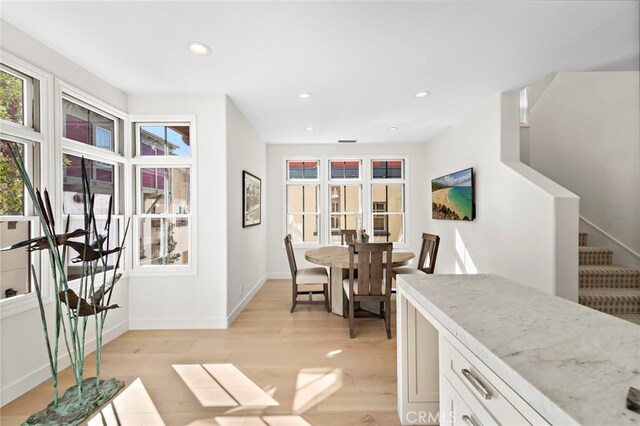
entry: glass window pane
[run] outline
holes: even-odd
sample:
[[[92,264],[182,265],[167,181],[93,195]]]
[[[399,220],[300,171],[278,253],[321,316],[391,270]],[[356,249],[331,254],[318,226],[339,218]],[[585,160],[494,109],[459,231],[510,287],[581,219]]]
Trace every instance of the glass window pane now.
[[[292,235],[292,242],[319,243],[319,216],[316,214],[290,214],[287,219],[288,225],[288,233]]]
[[[319,185],[287,185],[287,208],[289,213],[316,212],[318,211],[318,199]]]
[[[113,120],[106,117],[68,100],[63,98],[63,136],[72,140],[112,151],[115,149],[114,138],[114,134],[115,124]]]
[[[25,247],[15,250],[0,252],[0,298],[3,299],[17,295],[23,295],[30,292],[30,283],[31,275],[30,271],[31,257],[29,252],[28,253]],[[0,247],[6,247],[30,239],[30,221],[0,221]]]
[[[357,185],[330,185],[331,203],[331,213],[348,212],[361,212],[361,186]]]
[[[0,119],[23,125],[25,124],[24,113],[25,81],[21,78],[0,68]]]
[[[140,127],[140,141],[141,145],[139,149],[138,155],[151,156],[191,156],[190,137],[190,127],[187,125],[167,126],[163,125],[145,125]]]
[[[110,164],[98,161],[90,160],[85,158],[85,165],[87,172],[91,192],[95,195],[94,211],[96,215],[108,215],[109,198],[114,195],[115,187],[115,167]],[[84,211],[81,164],[83,158],[68,154],[64,154],[63,159],[63,209],[65,214],[78,215],[83,215]]]
[[[139,221],[139,252],[138,256],[140,265],[189,265],[189,232],[190,227],[188,218],[141,218]]]
[[[404,160],[394,160],[392,161],[372,161],[373,179],[403,179],[403,170]]]
[[[140,171],[140,180],[141,200],[142,204],[140,214],[190,214],[190,168],[142,168]]]
[[[96,226],[102,242],[102,250],[105,251],[114,248],[120,245],[119,218],[114,217],[111,222],[108,241],[107,240],[107,231],[105,230],[106,218],[96,219]],[[73,280],[81,278],[82,274],[82,263],[78,258],[81,254],[69,246],[67,254],[67,276],[68,280]],[[84,229],[84,218],[70,218],[69,232],[79,229]],[[113,270],[118,258],[118,253],[105,255],[107,263],[107,270]],[[93,225],[91,225],[91,233],[89,240],[91,246],[96,250],[98,242],[93,230]],[[96,262],[96,272],[101,274],[103,270],[101,261]],[[77,237],[70,240],[85,243],[85,237]],[[97,280],[97,285],[102,285],[101,277]]]
[[[374,242],[399,242],[403,240],[403,214],[373,214]]]
[[[14,161],[9,152],[8,141],[0,140],[0,215],[24,215],[24,186]],[[21,144],[12,144],[19,149],[20,154],[24,156],[24,146]]]
[[[332,214],[330,218],[330,243],[341,243],[341,239],[340,232],[341,229],[357,229],[357,220],[358,214]]]
[[[288,179],[318,179],[318,161],[287,161],[288,175]]]
[[[372,208],[373,212],[389,212],[400,213],[404,212],[403,196],[404,188],[404,184],[386,185],[380,185],[376,184],[372,186]]]
[[[359,179],[360,175],[360,161],[330,161],[330,173],[331,179]]]

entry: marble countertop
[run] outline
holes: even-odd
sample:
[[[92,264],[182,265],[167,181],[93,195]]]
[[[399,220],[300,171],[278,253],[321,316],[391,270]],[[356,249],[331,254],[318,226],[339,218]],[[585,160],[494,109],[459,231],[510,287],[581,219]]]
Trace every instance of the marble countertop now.
[[[632,386],[640,389],[640,326],[599,312],[561,298],[549,295],[496,275],[425,275],[400,275],[396,287],[417,301],[449,332],[456,337],[548,421],[553,424],[615,425],[640,425],[640,415],[625,408],[627,389]]]

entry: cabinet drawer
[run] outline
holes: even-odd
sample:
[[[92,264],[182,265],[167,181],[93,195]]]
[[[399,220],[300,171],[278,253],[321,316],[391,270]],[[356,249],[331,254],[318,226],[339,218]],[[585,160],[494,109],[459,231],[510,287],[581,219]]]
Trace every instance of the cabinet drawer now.
[[[440,399],[440,409],[439,416],[441,426],[484,426],[493,425],[497,423],[495,419],[485,409],[480,406],[473,411],[447,378],[443,378],[441,382]]]
[[[456,340],[452,342],[442,336],[440,340],[441,350],[441,374],[446,377],[466,403],[472,410],[479,411],[483,409],[490,413],[494,424],[518,425],[533,424],[549,424],[505,383],[472,353]]]

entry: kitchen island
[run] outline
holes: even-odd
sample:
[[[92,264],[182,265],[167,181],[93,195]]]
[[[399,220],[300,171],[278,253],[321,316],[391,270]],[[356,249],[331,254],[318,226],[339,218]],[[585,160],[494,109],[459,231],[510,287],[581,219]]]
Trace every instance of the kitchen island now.
[[[397,283],[398,385],[399,414],[402,424],[547,424],[640,425],[640,415],[625,408],[626,395],[630,386],[640,388],[640,327],[625,321],[541,292],[496,275],[425,275],[399,275]]]

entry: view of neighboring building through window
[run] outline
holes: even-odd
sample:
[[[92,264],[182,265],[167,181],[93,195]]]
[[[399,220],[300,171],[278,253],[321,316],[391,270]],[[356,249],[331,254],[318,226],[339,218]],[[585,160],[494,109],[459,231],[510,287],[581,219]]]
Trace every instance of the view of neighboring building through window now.
[[[292,235],[293,242],[302,243],[320,243],[320,199],[319,168],[319,161],[288,161],[286,174],[288,178],[286,182],[286,209],[287,233]]]
[[[329,176],[330,214],[330,231],[329,242],[335,244],[341,244],[340,230],[349,229],[354,230],[362,226],[362,184],[360,183],[361,173],[361,160],[350,160],[346,161],[336,160],[329,160]]]
[[[147,156],[191,156],[191,151],[189,133],[189,126],[181,125],[145,125],[139,127],[140,131],[140,150],[138,155]]]
[[[106,114],[102,114],[95,111],[68,99],[64,98],[62,102],[63,120],[63,138],[109,150],[115,151],[114,137],[115,127],[115,119],[107,117]]]
[[[404,179],[404,160],[383,161],[376,160],[372,162],[372,180],[376,183],[371,184],[371,204],[374,242],[404,242],[404,214],[405,210],[404,193],[405,186]]]
[[[192,205],[191,204],[191,154],[190,125],[185,123],[167,124],[155,124],[136,124],[137,158],[148,156],[161,156],[166,157],[158,164],[137,165],[136,205],[137,237],[138,244],[137,263],[140,266],[190,266]],[[167,160],[174,163],[167,165]]]
[[[94,211],[99,234],[106,234],[105,226],[108,214],[109,200],[113,195],[112,213],[117,215],[112,218],[109,241],[104,243],[103,247],[104,251],[118,246],[120,237],[119,228],[121,218],[117,214],[117,203],[118,192],[116,184],[116,176],[120,166],[98,161],[85,157],[85,166],[91,190],[94,196]],[[82,182],[82,157],[66,153],[63,156],[63,213],[70,216],[70,230],[84,228],[84,206]],[[80,278],[82,274],[82,264],[71,260],[80,254],[71,249],[67,261],[67,279],[72,280]],[[112,269],[117,259],[117,255],[110,255],[107,260],[108,269]],[[74,240],[81,242],[85,241],[84,237],[79,237]],[[91,236],[91,241],[96,240],[95,236]]]

